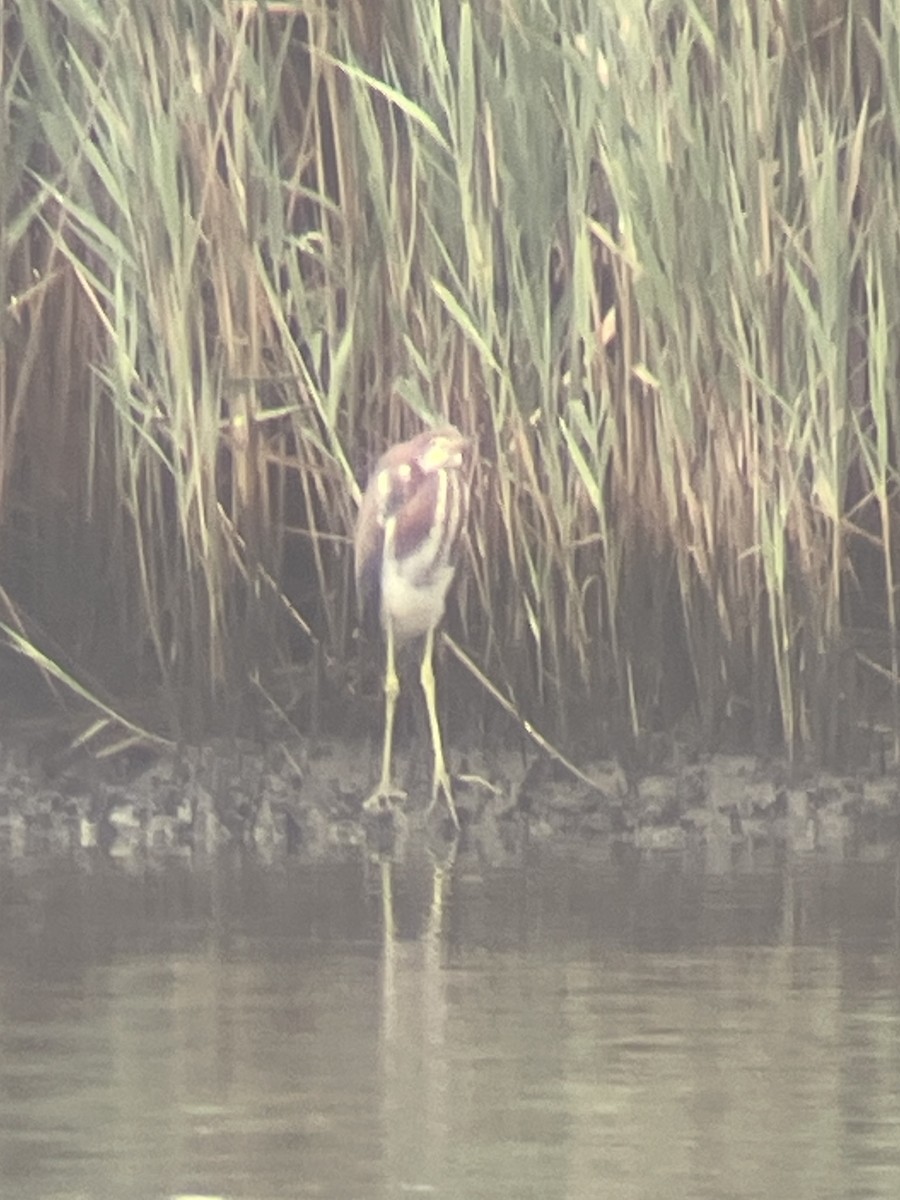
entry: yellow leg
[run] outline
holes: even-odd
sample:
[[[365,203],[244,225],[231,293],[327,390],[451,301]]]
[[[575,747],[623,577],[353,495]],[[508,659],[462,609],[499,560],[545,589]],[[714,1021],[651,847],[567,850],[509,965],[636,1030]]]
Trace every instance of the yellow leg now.
[[[386,662],[384,684],[385,706],[384,734],[381,777],[377,788],[366,801],[364,807],[368,809],[379,809],[394,799],[404,799],[405,793],[392,784],[392,751],[394,720],[400,684],[396,669],[394,635],[392,625],[388,622],[386,628]]]
[[[421,668],[420,679],[426,702],[434,756],[434,771],[432,797],[429,812],[437,801],[439,793],[443,792],[455,827],[460,828],[450,777],[445,764],[441,735],[436,705],[436,688],[433,664],[434,631],[432,629],[427,632]]]

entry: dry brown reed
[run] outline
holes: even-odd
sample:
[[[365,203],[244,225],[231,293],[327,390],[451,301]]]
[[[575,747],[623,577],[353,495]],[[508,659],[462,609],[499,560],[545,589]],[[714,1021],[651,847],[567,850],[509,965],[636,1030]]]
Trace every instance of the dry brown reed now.
[[[897,760],[900,719],[897,595],[897,358],[900,96],[892,67],[900,50],[898,15],[872,0],[810,6],[577,0],[480,5],[432,0],[372,0],[348,5],[18,0],[1,20],[0,549],[4,582],[2,624],[7,642],[113,719],[142,695],[141,722],[123,716],[123,735],[200,736],[212,727],[255,730],[260,711],[275,711],[304,727],[331,719],[358,688],[349,545],[359,478],[386,443],[443,416],[479,438],[469,552],[449,626],[512,710],[572,748],[631,751],[658,730],[707,746],[779,747],[850,763],[886,739]],[[455,679],[486,729],[502,711],[476,677]]]

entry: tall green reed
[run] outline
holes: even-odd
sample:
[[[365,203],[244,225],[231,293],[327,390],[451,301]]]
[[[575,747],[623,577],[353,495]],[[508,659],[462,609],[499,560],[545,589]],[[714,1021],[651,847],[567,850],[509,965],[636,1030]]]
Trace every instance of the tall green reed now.
[[[181,736],[220,722],[243,728],[261,698],[278,708],[283,667],[304,661],[294,715],[307,724],[352,686],[354,612],[348,543],[359,479],[384,445],[440,415],[478,436],[470,542],[451,626],[511,706],[573,746],[628,749],[656,730],[681,730],[706,745],[785,745],[791,753],[851,753],[862,725],[899,724],[894,506],[897,451],[893,403],[896,221],[897,92],[889,69],[898,27],[861,0],[839,21],[822,11],[590,0],[486,6],[425,0],[339,7],[188,2],[78,5],[21,0],[4,60],[4,118],[22,147],[2,270],[23,273],[27,228],[42,290],[29,295],[31,354],[53,334],[57,377],[63,346],[74,387],[35,381],[26,354],[4,377],[5,479],[30,436],[46,462],[68,459],[63,492],[96,564],[94,595],[107,620],[89,636],[87,614],[65,651],[88,666],[105,639],[158,697],[157,720]],[[22,590],[34,617],[36,650],[50,600]],[[32,510],[49,503],[34,482],[15,499]],[[51,392],[59,421],[28,428]],[[3,318],[8,356],[14,287],[7,281]],[[53,297],[55,326],[38,306]]]

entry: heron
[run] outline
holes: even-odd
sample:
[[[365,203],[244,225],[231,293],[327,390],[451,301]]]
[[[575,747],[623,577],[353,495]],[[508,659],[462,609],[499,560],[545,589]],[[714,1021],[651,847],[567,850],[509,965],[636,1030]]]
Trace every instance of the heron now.
[[[385,451],[370,476],[359,510],[355,534],[355,558],[357,593],[363,607],[376,604],[385,638],[384,721],[381,774],[377,787],[365,803],[367,809],[382,809],[406,794],[393,783],[392,756],[395,711],[400,688],[395,655],[402,644],[424,636],[420,681],[426,704],[434,761],[431,809],[443,794],[454,826],[459,830],[459,820],[444,752],[437,707],[434,667],[434,634],[444,614],[447,594],[457,570],[462,533],[468,514],[468,493],[463,473],[470,442],[454,426],[448,426],[426,431]]]

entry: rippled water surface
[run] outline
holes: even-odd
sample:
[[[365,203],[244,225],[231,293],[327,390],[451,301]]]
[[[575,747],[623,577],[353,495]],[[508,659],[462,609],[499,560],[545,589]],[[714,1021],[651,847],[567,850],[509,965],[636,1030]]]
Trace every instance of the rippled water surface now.
[[[59,1197],[424,1197],[801,1198],[900,1197],[900,895],[896,860],[835,864],[809,859],[715,874],[674,860],[537,854],[500,871],[465,858],[440,871],[423,851],[398,864],[270,867],[232,859],[208,867],[124,868],[98,863],[0,865],[0,1177],[3,1197]]]

